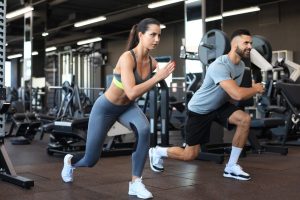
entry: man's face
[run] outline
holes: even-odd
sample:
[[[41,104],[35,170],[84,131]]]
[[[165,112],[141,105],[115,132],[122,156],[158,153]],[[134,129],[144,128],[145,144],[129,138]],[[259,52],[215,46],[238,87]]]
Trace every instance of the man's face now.
[[[239,37],[237,41],[237,45],[236,52],[241,58],[249,58],[250,56],[250,52],[252,48],[252,37],[247,35],[240,35],[242,36],[237,36]]]

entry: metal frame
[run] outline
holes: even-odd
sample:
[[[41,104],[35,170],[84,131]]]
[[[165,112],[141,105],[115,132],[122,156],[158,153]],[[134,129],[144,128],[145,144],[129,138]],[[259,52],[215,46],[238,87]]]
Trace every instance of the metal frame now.
[[[7,107],[8,109],[9,104],[5,103],[6,95],[5,88],[5,80],[4,82],[5,74],[5,62],[6,58],[5,54],[6,34],[6,0],[0,0],[0,91],[1,89],[0,96],[0,105],[1,109],[0,116],[0,179],[25,188],[31,188],[35,183],[31,180],[17,175],[7,152],[4,145],[5,129],[5,111]]]
[[[158,103],[157,105],[158,88],[156,87],[149,91],[149,107],[150,129],[150,145],[151,147],[155,147],[158,143],[157,144],[158,136],[157,138],[158,126],[157,128],[158,121],[157,117],[159,116],[160,122],[161,128],[160,127],[161,135],[161,141],[160,145],[163,146],[169,146],[169,89],[165,81],[163,80],[159,82],[160,88],[160,111],[159,115],[157,114],[158,108],[157,110]],[[145,106],[147,105],[145,102]]]

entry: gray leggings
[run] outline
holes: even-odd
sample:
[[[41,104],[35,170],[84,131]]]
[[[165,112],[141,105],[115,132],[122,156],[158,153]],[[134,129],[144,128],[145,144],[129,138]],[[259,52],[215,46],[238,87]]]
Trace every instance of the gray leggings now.
[[[72,165],[75,167],[91,167],[95,165],[100,158],[105,138],[109,130],[114,123],[118,121],[127,128],[131,129],[135,132],[136,136],[136,148],[132,155],[132,175],[134,176],[141,177],[144,166],[146,160],[149,147],[150,135],[149,121],[141,110],[136,103],[132,103],[128,105],[117,105],[113,104],[106,99],[105,95],[101,95],[96,101],[91,111],[89,119],[87,137],[85,155],[75,155],[72,159]]]

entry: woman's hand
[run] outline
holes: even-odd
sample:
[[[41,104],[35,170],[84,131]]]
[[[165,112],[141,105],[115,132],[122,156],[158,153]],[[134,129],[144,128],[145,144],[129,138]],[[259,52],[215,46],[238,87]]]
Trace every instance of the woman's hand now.
[[[157,82],[158,82],[168,77],[175,69],[175,61],[171,61],[169,62],[162,68],[157,67],[156,70],[157,70],[155,75],[154,75],[157,80]]]

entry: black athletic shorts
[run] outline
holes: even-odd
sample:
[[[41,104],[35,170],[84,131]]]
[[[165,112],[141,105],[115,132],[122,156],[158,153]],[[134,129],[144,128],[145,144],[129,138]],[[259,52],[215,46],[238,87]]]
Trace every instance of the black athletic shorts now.
[[[186,143],[190,146],[196,145],[199,144],[204,144],[209,142],[210,134],[210,130],[212,122],[214,121],[218,123],[229,130],[230,130],[235,126],[231,124],[229,124],[228,120],[232,113],[240,109],[234,105],[230,103],[225,103],[223,106],[216,110],[210,113],[206,114],[199,114],[188,110],[187,114],[186,129]]]

